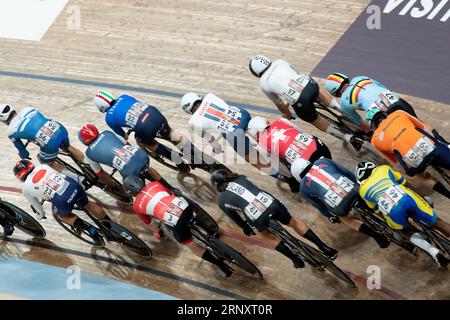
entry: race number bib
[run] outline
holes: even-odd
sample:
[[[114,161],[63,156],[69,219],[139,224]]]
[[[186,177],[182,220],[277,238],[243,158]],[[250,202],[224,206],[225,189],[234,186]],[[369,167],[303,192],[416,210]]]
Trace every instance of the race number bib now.
[[[329,206],[333,208],[339,206],[339,205],[349,192],[354,188],[354,183],[346,177],[340,176],[325,194],[324,197],[325,201]]]
[[[297,79],[292,79],[289,81],[287,89],[283,93],[283,95],[287,102],[291,105],[295,104],[298,100],[303,90],[310,81],[310,79],[308,76],[304,76],[300,75]]]
[[[219,123],[217,128],[221,133],[225,133],[226,134],[235,131],[235,125],[226,119],[222,119]]]
[[[287,160],[291,163],[292,163],[296,160],[302,157],[301,156],[297,151],[290,147],[288,147],[286,151],[285,156],[286,160]]]
[[[168,210],[164,213],[164,222],[168,225],[172,227],[176,225],[181,215],[188,206],[190,204],[183,198],[182,198],[176,197],[178,198],[174,198],[169,206]]]
[[[408,152],[403,158],[403,160],[408,166],[416,168],[420,165],[423,161],[436,147],[434,143],[427,137],[422,137]]]
[[[401,99],[395,93],[388,90],[385,91],[379,95],[379,99],[373,103],[369,109],[375,107],[376,107],[384,111],[385,111],[393,104],[399,101]]]
[[[126,145],[117,151],[112,163],[113,168],[114,168],[120,171],[127,165],[129,161],[132,157],[139,149],[139,148],[128,145]]]
[[[51,120],[49,120],[41,127],[37,133],[35,140],[41,147],[46,146],[49,141],[52,137],[58,130],[61,126],[60,124],[55,121]]]
[[[389,188],[379,197],[377,204],[379,209],[383,214],[388,215],[389,215],[393,207],[404,197],[405,193],[399,186],[393,186]]]
[[[253,201],[252,201],[245,207],[244,212],[248,218],[252,221],[254,221],[258,219],[261,214],[267,210],[267,209],[272,203],[274,199],[269,195],[263,192],[260,192],[254,199]]]
[[[241,117],[241,112],[238,108],[232,107],[228,107],[225,113],[225,116],[226,114],[227,118],[231,118],[235,120],[239,120]]]
[[[55,194],[57,194],[61,195],[66,189],[69,183],[65,180],[64,176],[61,175],[57,173],[53,173],[44,181],[43,186],[43,190],[44,198],[48,199],[52,199],[53,198]]]
[[[305,146],[305,147],[309,146],[312,142],[313,141],[313,137],[309,135],[303,133],[299,133],[295,138],[295,142],[296,141]]]
[[[137,122],[140,116],[148,107],[148,106],[141,103],[141,102],[137,102],[131,106],[127,113],[125,117],[125,123],[132,128],[135,128]]]

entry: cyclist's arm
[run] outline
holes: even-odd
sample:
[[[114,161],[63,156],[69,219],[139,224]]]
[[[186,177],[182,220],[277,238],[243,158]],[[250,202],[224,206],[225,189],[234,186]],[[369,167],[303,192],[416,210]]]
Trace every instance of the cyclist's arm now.
[[[122,137],[126,140],[127,140],[128,136],[122,127],[114,123],[113,124],[108,117],[105,120],[109,127],[118,135]]]
[[[423,130],[426,128],[424,124],[415,117],[405,112],[405,113],[410,120],[414,123],[415,127]]]
[[[45,217],[45,212],[42,205],[41,201],[39,199],[25,191],[26,192],[23,192],[26,198],[30,204],[32,208],[36,213],[39,217],[41,219]]]
[[[267,92],[263,90],[264,94],[277,106],[278,110],[282,113],[284,118],[291,119],[292,117],[292,115],[289,109],[289,106],[276,94],[271,92]]]
[[[401,185],[405,185],[406,181],[406,180],[401,173],[391,168],[392,169],[390,169],[393,174],[394,178],[397,182],[398,183]]]
[[[30,155],[25,146],[21,140],[12,136],[9,136],[10,139],[16,148],[19,152],[19,156],[23,159],[25,158],[29,158]]]
[[[394,154],[396,158],[401,165],[405,170],[407,174],[412,175],[414,175],[420,172],[420,170],[416,168],[410,167],[403,161],[403,158],[400,153],[396,150],[394,150]]]
[[[90,167],[94,172],[97,175],[101,175],[103,171],[104,172],[102,167],[101,166],[98,162],[96,162],[90,158],[86,155],[83,160],[83,164],[84,163],[90,166]]]
[[[302,194],[308,201],[309,202],[325,216],[328,218],[335,216],[330,212],[326,206],[320,199],[315,196],[302,193]]]
[[[143,224],[150,225],[152,221],[152,217],[150,215],[138,213],[139,214],[137,214],[140,219],[145,223]]]
[[[243,219],[242,218],[240,214],[235,210],[225,207],[221,202],[220,206],[221,210],[236,224],[242,229],[244,229],[245,226],[247,226],[247,222]]]

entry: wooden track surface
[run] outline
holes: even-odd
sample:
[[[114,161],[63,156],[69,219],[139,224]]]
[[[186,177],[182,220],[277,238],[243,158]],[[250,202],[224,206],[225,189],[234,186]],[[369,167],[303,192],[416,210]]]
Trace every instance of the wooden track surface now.
[[[125,0],[95,1],[81,0],[68,3],[81,7],[81,30],[67,29],[68,12],[63,12],[41,42],[0,40],[0,71],[5,71],[101,82],[160,90],[180,94],[193,90],[201,94],[213,92],[228,100],[273,108],[258,89],[257,80],[248,72],[248,59],[259,52],[273,58],[282,57],[306,72],[311,71],[366,5],[368,1],[261,0],[256,4],[252,1]],[[260,174],[248,165],[229,165],[275,195],[288,206],[292,214],[303,219],[322,237],[341,252],[336,264],[351,273],[360,288],[352,291],[331,277],[323,277],[309,269],[295,270],[289,261],[272,250],[264,248],[265,243],[258,237],[250,243],[241,240],[240,231],[217,209],[215,195],[204,186],[198,186],[189,178],[182,189],[205,207],[219,222],[225,233],[223,238],[257,264],[265,277],[264,282],[253,279],[238,271],[231,279],[224,279],[208,264],[189,254],[187,250],[168,239],[156,240],[151,237],[143,224],[132,214],[115,209],[110,211],[115,220],[129,227],[149,243],[155,253],[152,260],[144,261],[111,244],[107,250],[94,250],[65,232],[50,218],[44,223],[48,236],[45,240],[28,243],[29,238],[18,231],[13,241],[0,241],[0,253],[63,267],[76,264],[85,272],[119,279],[186,299],[246,298],[261,299],[396,299],[405,298],[450,299],[449,274],[438,271],[434,262],[423,255],[411,256],[394,247],[381,251],[373,241],[340,225],[331,225],[310,206],[296,199],[289,193],[277,188],[274,180]],[[93,96],[100,87],[6,76],[0,76],[1,103],[9,103],[21,108],[31,104],[64,124],[70,131],[72,142],[81,148],[76,135],[77,130],[86,123],[94,123],[101,128],[106,128],[102,115],[93,106]],[[10,172],[17,158],[17,152],[6,137],[6,128],[1,126],[0,188],[2,197],[26,209],[28,205],[17,189],[20,185]],[[174,128],[185,128],[189,117],[178,108],[178,98],[145,93],[129,92],[140,100],[159,107]],[[432,122],[446,137],[450,134],[448,123],[450,112],[448,106],[412,97],[405,97],[414,105],[420,117]],[[342,147],[339,141],[297,121],[306,130],[322,138],[330,146],[334,158],[352,170],[359,159]],[[368,290],[365,285],[368,265],[379,265],[382,271],[382,290]],[[434,194],[436,209],[442,217],[450,221],[447,200]],[[181,183],[175,173],[155,164],[156,168],[173,184]],[[114,201],[97,190],[92,190],[91,194],[110,206],[118,206]],[[271,120],[277,119],[275,115],[251,110],[252,115],[264,114]],[[207,183],[210,177],[196,169],[195,174]],[[116,95],[126,93],[120,90],[110,90]],[[32,149],[32,157],[36,160],[36,148]]]

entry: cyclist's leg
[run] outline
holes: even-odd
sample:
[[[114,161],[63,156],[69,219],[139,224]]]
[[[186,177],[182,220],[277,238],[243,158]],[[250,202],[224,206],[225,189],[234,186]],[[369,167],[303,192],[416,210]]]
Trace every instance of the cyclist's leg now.
[[[436,141],[436,148],[433,155],[432,165],[434,165],[442,169],[446,170],[447,174],[450,169],[450,145],[447,145],[439,141]]]
[[[172,229],[172,233],[176,241],[189,248],[193,254],[215,265],[228,277],[233,273],[233,270],[221,260],[217,258],[207,250],[202,247],[193,241],[193,237],[189,225],[189,221],[193,215],[193,210],[192,206],[188,206],[188,208],[181,214],[177,223]]]

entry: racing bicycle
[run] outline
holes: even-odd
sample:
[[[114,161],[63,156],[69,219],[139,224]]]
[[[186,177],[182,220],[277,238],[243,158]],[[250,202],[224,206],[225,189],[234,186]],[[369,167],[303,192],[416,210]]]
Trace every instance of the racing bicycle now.
[[[46,232],[39,222],[35,220],[32,216],[20,208],[10,203],[0,199],[0,219],[9,221],[11,223],[16,227],[22,231],[36,238],[43,238],[46,236]]]

